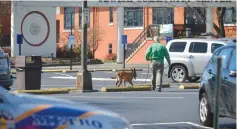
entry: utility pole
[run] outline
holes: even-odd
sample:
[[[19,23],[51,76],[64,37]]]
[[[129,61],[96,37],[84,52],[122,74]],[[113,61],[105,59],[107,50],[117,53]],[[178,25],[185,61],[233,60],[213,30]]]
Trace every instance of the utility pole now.
[[[90,15],[89,8],[87,6],[87,0],[84,0],[82,4],[82,23],[83,29],[82,34],[83,42],[81,46],[81,51],[82,49],[81,56],[81,72],[78,73],[77,78],[77,89],[84,91],[93,91],[92,82],[92,77],[90,72],[88,71],[87,66],[87,25],[89,22],[89,13]],[[79,83],[81,84],[78,84]]]
[[[71,52],[70,61],[70,70],[72,70],[72,60],[73,56],[72,58],[73,54],[72,49],[72,44],[70,44],[70,54]],[[71,12],[71,37],[73,35],[72,32],[73,20],[72,21],[73,17],[72,19],[73,14],[72,13],[74,12]]]

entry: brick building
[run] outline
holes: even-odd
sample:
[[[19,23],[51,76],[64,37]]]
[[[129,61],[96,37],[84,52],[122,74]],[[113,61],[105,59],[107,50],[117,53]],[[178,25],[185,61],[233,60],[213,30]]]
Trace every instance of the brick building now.
[[[174,28],[174,38],[185,36],[183,33],[178,33],[179,31],[184,32],[184,28],[188,26],[195,26],[194,31],[196,32],[193,34],[198,35],[206,31],[205,19],[204,19],[190,8],[179,7],[173,8],[167,8],[135,7],[128,8],[124,8],[124,34],[128,35],[128,43],[132,43],[143,31],[148,25],[157,24],[173,24]],[[101,59],[105,58],[107,54],[112,53],[116,53],[116,47],[117,19],[117,15],[116,8],[102,7],[95,7],[90,9],[90,28],[98,28],[103,30],[103,34],[102,38],[99,42],[98,48],[95,53],[95,57]],[[61,37],[70,33],[71,23],[71,18],[73,25],[73,29],[77,29],[80,28],[81,20],[81,8],[63,7],[57,7],[57,32],[59,36],[58,39],[60,48],[62,46],[59,37]],[[236,19],[234,11],[236,10],[236,7],[234,10],[231,8],[227,8],[224,20],[226,32],[226,37],[236,36]],[[218,26],[217,17],[214,9],[213,11],[214,13],[214,21]],[[205,8],[200,8],[200,9],[205,17]],[[194,14],[197,17],[194,20]],[[71,17],[71,12],[73,12],[72,18]]]
[[[149,25],[164,24],[173,24],[174,34],[174,38],[184,37],[186,32],[185,33],[185,28],[192,28],[195,36],[206,31],[205,18],[199,15],[194,10],[190,8],[178,7],[172,8],[168,8],[136,7],[125,7],[124,10],[124,34],[128,35],[128,42],[133,43],[144,31]],[[116,8],[102,7],[94,7],[90,9],[90,19],[89,30],[96,30],[93,37],[96,35],[97,38],[91,38],[87,40],[89,41],[98,44],[97,50],[95,52],[95,57],[100,59],[104,59],[110,52],[116,54],[117,28],[117,15]],[[75,8],[71,7],[57,7],[56,12],[56,22],[57,43],[58,47],[63,47],[63,45],[67,43],[67,36],[71,30],[71,24],[72,22],[73,33],[77,38],[77,42],[80,42],[80,38],[79,38],[81,30],[81,12],[82,12],[80,7]],[[236,8],[227,8],[224,19],[226,34],[227,37],[236,36]],[[3,26],[3,37],[1,41],[10,45],[10,13],[6,16],[0,17],[0,22]],[[216,12],[213,9],[213,16],[214,22],[218,25]],[[205,16],[205,8],[199,8],[203,15]]]

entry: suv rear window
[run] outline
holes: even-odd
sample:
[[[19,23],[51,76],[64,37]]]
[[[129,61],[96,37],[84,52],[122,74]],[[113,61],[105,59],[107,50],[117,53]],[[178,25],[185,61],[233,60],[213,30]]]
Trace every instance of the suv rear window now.
[[[192,42],[190,46],[189,51],[191,53],[206,53],[207,51],[207,46],[208,46],[206,42]]]
[[[170,47],[169,50],[169,52],[183,52],[185,48],[187,43],[185,42],[173,42]]]
[[[215,43],[212,43],[211,48],[211,53],[212,53],[218,48],[225,45],[221,44]]]

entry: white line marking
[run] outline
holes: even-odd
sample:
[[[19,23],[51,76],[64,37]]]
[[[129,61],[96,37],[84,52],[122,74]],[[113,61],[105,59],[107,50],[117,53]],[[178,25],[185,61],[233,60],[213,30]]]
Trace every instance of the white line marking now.
[[[72,76],[67,74],[57,73],[53,73],[56,74],[69,77],[74,77]]]
[[[183,99],[183,97],[139,97],[129,96],[125,97],[115,96],[55,96],[53,97],[68,98],[99,98],[114,99],[118,99],[122,98],[131,99]]]
[[[187,124],[187,122],[172,122],[168,123],[144,123],[130,124],[133,126],[145,126],[158,125],[165,125],[178,124]]]
[[[58,87],[76,87],[76,85],[70,85],[64,84],[66,85],[40,85],[42,86],[49,87],[47,86]]]
[[[147,95],[172,95],[170,94],[175,95],[197,95],[200,93],[186,92],[158,92],[144,91],[132,91],[130,92],[111,92],[113,93],[109,92],[104,93],[102,92],[96,92],[96,94],[106,94],[119,95],[117,94],[122,95],[131,94],[135,94],[144,95],[142,96]],[[71,95],[69,96],[73,96],[75,95]],[[62,96],[64,96],[63,94]]]
[[[52,86],[53,87],[57,87],[55,88],[60,87],[76,87],[76,85],[70,85],[64,84],[66,85],[42,85],[40,86],[47,87]],[[104,87],[109,86],[111,87],[111,85],[101,85],[93,84],[93,86],[104,86],[102,87],[106,86]]]
[[[92,80],[99,81],[116,81],[116,79],[106,78],[92,78]],[[51,77],[49,78],[56,79],[63,79],[74,80],[77,78],[75,77],[67,77],[57,76],[55,77]],[[151,79],[137,79],[134,81],[151,81]]]
[[[197,127],[201,127],[207,129],[214,129],[212,128],[203,126],[195,123],[190,122],[186,122],[189,124]]]
[[[148,73],[140,73],[143,74],[147,75]],[[150,73],[149,73],[150,76],[152,74]]]
[[[214,129],[212,128],[203,126],[190,122],[171,122],[169,123],[144,123],[130,124],[133,126],[144,126],[159,125],[167,125],[182,124],[186,124],[193,125],[194,126],[203,128],[208,129]]]

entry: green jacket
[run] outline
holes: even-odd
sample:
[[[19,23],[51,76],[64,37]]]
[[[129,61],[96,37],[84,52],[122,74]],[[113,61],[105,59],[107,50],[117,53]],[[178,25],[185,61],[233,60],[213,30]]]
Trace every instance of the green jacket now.
[[[147,49],[146,54],[146,59],[147,61],[151,60],[155,60],[159,62],[164,63],[164,56],[169,64],[170,64],[170,57],[168,52],[165,46],[160,43],[154,43]]]

